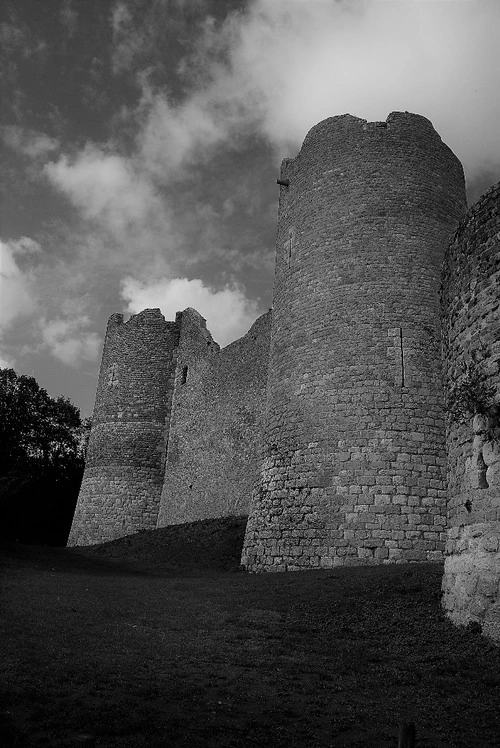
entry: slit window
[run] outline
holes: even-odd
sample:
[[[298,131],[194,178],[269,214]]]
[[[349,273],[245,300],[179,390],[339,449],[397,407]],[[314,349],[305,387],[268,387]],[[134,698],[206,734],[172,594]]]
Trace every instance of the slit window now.
[[[292,254],[294,249],[295,239],[295,229],[291,226],[288,233],[288,240],[285,244],[287,251],[288,268],[289,266],[290,268],[292,259]]]
[[[182,369],[181,380],[181,384],[185,384],[187,381],[188,367],[186,364]]]

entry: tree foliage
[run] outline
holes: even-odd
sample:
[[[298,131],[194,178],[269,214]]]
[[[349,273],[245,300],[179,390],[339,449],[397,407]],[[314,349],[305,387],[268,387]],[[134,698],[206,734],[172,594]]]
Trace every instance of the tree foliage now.
[[[32,377],[17,374],[13,369],[0,369],[0,504],[2,535],[32,542],[49,542],[64,544],[68,533],[83,473],[89,422],[81,419],[79,410],[65,397],[52,398]]]
[[[497,438],[500,421],[500,405],[497,399],[496,389],[487,371],[486,366],[491,357],[491,351],[489,347],[483,344],[480,348],[473,349],[468,357],[459,367],[453,380],[448,380],[446,390],[446,410],[452,422],[459,423],[468,423],[473,416],[479,414],[486,416],[489,423],[490,439]]]

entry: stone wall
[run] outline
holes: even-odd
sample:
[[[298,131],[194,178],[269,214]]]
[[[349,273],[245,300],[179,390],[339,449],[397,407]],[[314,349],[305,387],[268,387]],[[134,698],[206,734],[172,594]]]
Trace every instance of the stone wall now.
[[[442,259],[449,237],[466,209],[463,173],[460,163],[424,117],[405,113],[392,113],[385,122],[368,122],[348,115],[327,119],[310,130],[297,157],[282,162],[275,277],[266,420],[260,482],[252,501],[242,560],[249,570],[280,570],[333,565],[435,560],[442,558],[445,534],[445,434],[440,367],[439,282]]]
[[[261,316],[245,336],[220,351],[205,328],[205,321],[191,309],[189,323],[183,318],[180,336],[176,381],[164,483],[158,526],[162,526],[214,517],[247,514],[252,491],[258,472],[258,458],[265,398],[271,313]]]
[[[496,406],[500,400],[500,183],[486,193],[467,213],[448,248],[443,272],[442,315],[445,366],[448,385],[448,403],[451,414],[448,421],[448,514],[449,526],[443,586],[445,608],[453,621],[461,625],[473,621],[480,623],[486,634],[500,641],[500,423]]]
[[[163,479],[167,432],[165,426],[169,421],[180,325],[165,320],[159,309],[152,309],[133,316],[125,323],[121,314],[112,315],[108,323],[100,370],[85,472],[68,542],[69,546],[95,544],[156,526]]]

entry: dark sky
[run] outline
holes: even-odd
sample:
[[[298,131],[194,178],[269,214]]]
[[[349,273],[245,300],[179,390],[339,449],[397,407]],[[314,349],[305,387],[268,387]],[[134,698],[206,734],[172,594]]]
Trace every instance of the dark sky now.
[[[427,116],[465,165],[471,200],[500,178],[500,55],[500,2],[494,0],[94,0],[3,0],[0,21],[2,105],[1,138],[4,173],[0,221],[0,362],[34,376],[52,394],[66,394],[88,415],[91,411],[105,320],[115,311],[135,312],[156,305],[172,320],[176,311],[193,305],[205,316],[215,339],[223,345],[245,333],[255,318],[271,306],[277,193],[276,178],[282,157],[295,155],[308,129],[324,117],[347,112],[372,120],[385,119],[391,110],[411,110]]]

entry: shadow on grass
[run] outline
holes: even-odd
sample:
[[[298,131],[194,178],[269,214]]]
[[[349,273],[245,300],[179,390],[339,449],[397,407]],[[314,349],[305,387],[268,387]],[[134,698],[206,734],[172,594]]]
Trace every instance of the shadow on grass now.
[[[142,533],[91,549],[56,549],[9,545],[2,548],[1,634],[3,643],[0,746],[72,746],[78,732],[94,733],[97,746],[250,747],[288,748],[396,746],[399,721],[416,722],[418,747],[500,747],[500,651],[471,629],[455,629],[445,620],[440,608],[441,564],[423,564],[357,568],[270,575],[237,573],[245,519],[235,518]]]

